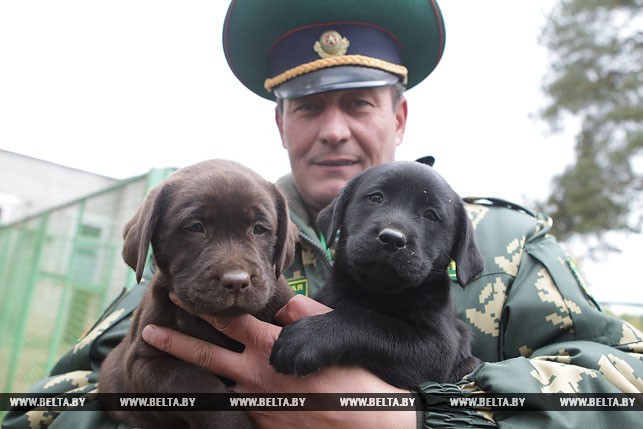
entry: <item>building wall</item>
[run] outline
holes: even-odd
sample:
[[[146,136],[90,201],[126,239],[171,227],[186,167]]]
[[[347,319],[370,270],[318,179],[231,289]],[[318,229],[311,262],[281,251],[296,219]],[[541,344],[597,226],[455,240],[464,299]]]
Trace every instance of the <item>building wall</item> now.
[[[118,180],[88,172],[60,165],[12,152],[0,149],[0,224],[7,224],[30,216],[45,210],[100,190],[118,182]]]

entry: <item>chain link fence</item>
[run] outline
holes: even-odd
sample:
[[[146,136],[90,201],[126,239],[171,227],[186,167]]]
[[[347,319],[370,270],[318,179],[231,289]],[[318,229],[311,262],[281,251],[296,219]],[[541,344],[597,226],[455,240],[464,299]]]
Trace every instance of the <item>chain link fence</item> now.
[[[102,191],[15,223],[0,227],[0,385],[4,392],[26,392],[34,381],[44,377],[62,354],[70,348],[85,329],[90,326],[125,285],[134,284],[134,275],[121,259],[122,228],[135,211],[150,188],[172,173],[173,169],[155,170],[145,175],[121,182]]]

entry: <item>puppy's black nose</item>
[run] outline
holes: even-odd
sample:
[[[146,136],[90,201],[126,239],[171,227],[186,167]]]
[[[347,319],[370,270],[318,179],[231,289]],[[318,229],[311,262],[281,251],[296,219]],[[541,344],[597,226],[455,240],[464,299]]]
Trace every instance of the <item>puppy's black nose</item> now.
[[[403,248],[406,246],[407,242],[406,236],[401,232],[395,229],[385,228],[378,234],[378,239],[385,249],[389,251],[395,251]]]
[[[243,271],[231,271],[223,274],[221,278],[221,282],[224,288],[233,291],[239,291],[246,288],[250,285],[250,276],[247,272]]]

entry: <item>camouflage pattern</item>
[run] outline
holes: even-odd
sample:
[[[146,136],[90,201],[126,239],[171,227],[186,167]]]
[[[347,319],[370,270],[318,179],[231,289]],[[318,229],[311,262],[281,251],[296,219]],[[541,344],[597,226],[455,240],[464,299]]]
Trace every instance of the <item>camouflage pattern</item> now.
[[[446,398],[461,395],[528,393],[643,393],[643,334],[627,323],[606,315],[587,292],[583,280],[569,257],[549,234],[550,220],[505,201],[466,199],[468,212],[474,226],[478,243],[485,258],[485,270],[463,289],[454,286],[453,291],[459,317],[469,324],[474,334],[473,353],[485,362],[458,385],[440,385],[429,383],[418,387],[430,409],[424,415],[425,427],[489,427],[489,423],[508,428],[543,427],[568,428],[640,427],[640,413],[629,411],[592,412],[584,411],[546,412],[496,412],[450,407]]]
[[[485,269],[463,289],[454,283],[453,292],[459,317],[469,324],[474,334],[473,352],[486,363],[457,384],[436,384],[429,381],[417,388],[427,410],[419,415],[419,427],[540,428],[640,427],[640,414],[632,411],[589,412],[585,411],[497,411],[451,406],[447,398],[488,393],[554,393],[613,392],[638,393],[643,392],[643,334],[628,324],[604,314],[585,289],[582,279],[569,258],[548,233],[550,225],[548,220],[518,206],[499,200],[467,199],[467,209],[474,226],[479,245],[485,258]],[[132,314],[150,277],[147,271],[141,284],[125,291],[110,307],[95,325],[54,367],[49,377],[36,383],[32,392],[95,391],[101,362],[126,333]],[[291,176],[286,176],[277,183],[288,196],[292,220],[301,228],[296,261],[286,274],[296,292],[313,295],[327,277],[331,267],[330,257],[295,189]],[[118,428],[123,426],[109,420],[96,403],[90,402],[83,412],[44,413],[33,411],[25,413],[8,412],[3,422],[2,428]]]

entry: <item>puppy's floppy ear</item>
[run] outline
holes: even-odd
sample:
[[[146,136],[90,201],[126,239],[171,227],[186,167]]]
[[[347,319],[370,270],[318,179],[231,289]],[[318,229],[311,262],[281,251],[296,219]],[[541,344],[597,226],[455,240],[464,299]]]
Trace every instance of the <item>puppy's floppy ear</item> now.
[[[289,219],[289,212],[286,198],[282,192],[272,183],[271,188],[277,211],[278,226],[277,231],[277,240],[274,257],[275,273],[277,278],[291,265],[294,259],[297,237],[297,226]]]
[[[337,231],[343,222],[345,210],[348,204],[353,197],[355,190],[361,181],[362,172],[356,176],[344,186],[334,200],[319,213],[316,220],[317,225],[321,231],[325,238],[328,246],[332,245],[336,237]]]
[[[462,203],[458,200],[457,216],[458,220],[457,226],[458,230],[451,256],[456,261],[456,272],[458,284],[463,287],[476,275],[482,271],[484,267],[484,260],[476,244],[473,226]]]
[[[159,185],[151,189],[144,201],[132,218],[125,225],[123,233],[124,243],[122,251],[122,256],[124,260],[130,267],[136,271],[136,279],[140,284],[144,268],[150,243],[159,218],[160,212],[159,205],[157,201],[161,193],[159,188],[163,185]]]

